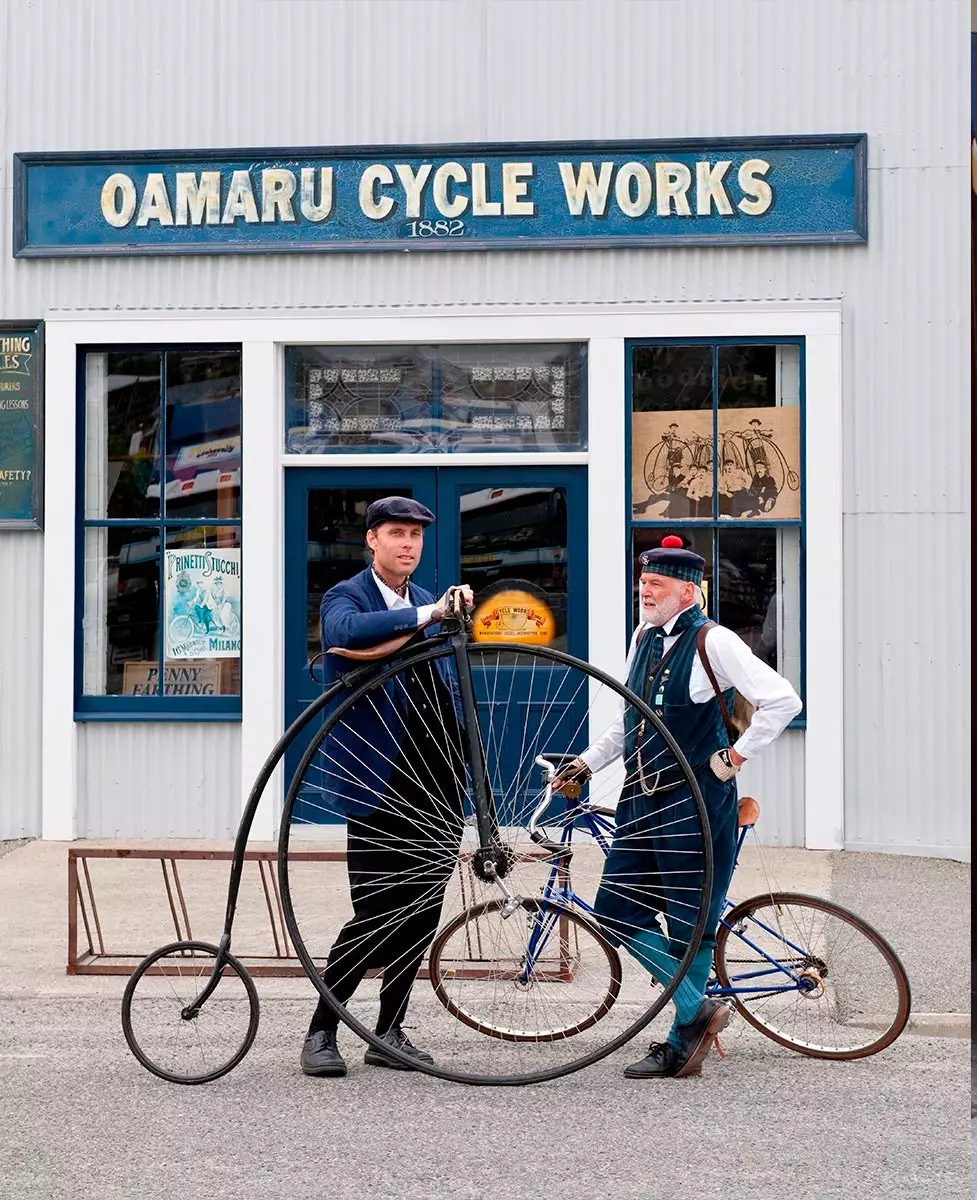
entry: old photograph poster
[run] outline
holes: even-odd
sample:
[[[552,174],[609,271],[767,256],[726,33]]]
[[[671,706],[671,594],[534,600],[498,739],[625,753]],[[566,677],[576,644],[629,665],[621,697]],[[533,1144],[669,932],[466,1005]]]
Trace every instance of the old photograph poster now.
[[[42,324],[0,322],[0,529],[41,529],[41,482],[43,415],[43,377]]]
[[[165,656],[167,660],[239,658],[241,650],[241,551],[237,548],[182,548],[165,550]]]
[[[710,518],[715,514],[734,519],[800,519],[800,425],[798,406],[768,406],[751,408],[721,408],[718,413],[718,439],[714,437],[712,409],[636,412],[632,416],[632,506],[635,519]]]

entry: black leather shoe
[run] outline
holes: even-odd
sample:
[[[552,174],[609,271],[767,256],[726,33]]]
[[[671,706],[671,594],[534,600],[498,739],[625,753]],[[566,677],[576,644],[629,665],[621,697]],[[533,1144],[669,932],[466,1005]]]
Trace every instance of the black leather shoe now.
[[[677,1053],[674,1077],[680,1078],[701,1074],[701,1065],[708,1054],[714,1039],[727,1025],[730,1017],[729,1005],[723,1000],[716,998],[706,998],[700,1005],[693,1019],[686,1024],[677,1026],[676,1031],[682,1043],[682,1050]]]
[[[677,1059],[677,1053],[673,1047],[667,1043],[652,1043],[649,1048],[649,1053],[644,1059],[625,1068],[623,1073],[625,1077],[639,1079],[672,1077],[675,1073],[675,1067]]]
[[[347,1066],[337,1047],[337,1031],[319,1031],[309,1035],[305,1040],[300,1058],[301,1069],[304,1073],[311,1076],[331,1076],[339,1077],[347,1075]]]
[[[394,1026],[384,1034],[378,1035],[383,1042],[420,1062],[427,1064],[433,1064],[434,1060],[430,1054],[414,1046],[399,1026]],[[414,1068],[370,1046],[364,1054],[364,1063],[401,1070],[410,1070]]]

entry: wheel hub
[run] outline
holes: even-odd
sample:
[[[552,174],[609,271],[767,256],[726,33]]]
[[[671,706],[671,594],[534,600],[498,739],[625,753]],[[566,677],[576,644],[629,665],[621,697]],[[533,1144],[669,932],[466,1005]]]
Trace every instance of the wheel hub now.
[[[513,861],[511,853],[507,848],[500,846],[480,847],[474,854],[472,858],[472,869],[477,877],[484,882],[493,882],[506,876],[510,869]]]

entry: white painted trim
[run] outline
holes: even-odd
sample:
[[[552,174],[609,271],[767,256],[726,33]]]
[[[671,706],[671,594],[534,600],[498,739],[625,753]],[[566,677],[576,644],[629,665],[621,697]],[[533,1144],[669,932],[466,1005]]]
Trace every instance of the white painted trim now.
[[[587,452],[504,452],[445,453],[436,455],[438,467],[561,466],[587,465],[590,457]],[[282,455],[281,464],[286,468],[392,467],[430,465],[431,453],[347,453],[337,452],[332,454],[298,455]]]
[[[43,638],[42,683],[42,838],[69,841],[78,836],[77,728],[74,722],[76,507],[76,413],[77,409],[76,342],[72,326],[56,325],[45,332],[45,405],[47,413],[45,447]]]
[[[420,456],[285,456],[266,448],[281,445],[280,345],[303,344],[578,340],[590,342],[590,448],[586,455],[556,455],[551,461],[566,465],[584,460],[589,466],[591,653],[594,662],[618,673],[623,665],[625,606],[620,601],[625,576],[627,515],[624,511],[624,339],[640,337],[805,337],[807,349],[807,695],[810,711],[805,741],[806,839],[811,848],[840,847],[843,827],[843,670],[838,583],[843,577],[842,551],[840,301],[803,304],[650,304],[459,307],[403,310],[196,311],[87,314],[49,312],[46,352],[49,408],[60,416],[47,427],[45,577],[60,584],[44,590],[44,836],[74,837],[77,820],[76,740],[71,687],[66,685],[74,659],[74,571],[75,510],[75,362],[77,345],[142,342],[241,342],[247,364],[246,391],[260,399],[245,414],[245,453],[251,464],[245,474],[245,640],[264,649],[244,659],[242,769],[245,788],[281,730],[282,469],[288,465],[392,465],[420,465]],[[438,465],[541,463],[550,456],[446,455]],[[261,813],[254,836],[268,836],[276,820],[279,789],[274,789],[275,805]],[[599,599],[611,583],[615,600],[608,611]],[[254,565],[269,553],[263,580]]]
[[[841,314],[834,317],[835,331],[808,336],[806,343],[806,462],[806,658],[805,697],[808,711],[805,744],[805,845],[811,849],[840,849],[844,841],[844,645],[842,583],[844,577],[843,530]]]
[[[242,476],[242,541],[243,557],[242,646],[251,648],[242,658],[241,780],[243,809],[262,764],[283,730],[283,523],[282,476],[274,449],[282,444],[282,396],[281,353],[273,342],[247,340],[242,345],[242,461],[248,465]],[[252,828],[252,839],[270,840],[276,835],[281,809],[281,771],[279,767],[267,785]]]
[[[627,617],[625,597],[628,546],[626,505],[625,432],[625,351],[623,338],[592,339],[588,352],[588,394],[590,467],[588,473],[588,564],[589,588],[588,655],[591,662],[620,680],[624,677],[627,635]],[[614,597],[609,605],[600,598],[609,595]]]

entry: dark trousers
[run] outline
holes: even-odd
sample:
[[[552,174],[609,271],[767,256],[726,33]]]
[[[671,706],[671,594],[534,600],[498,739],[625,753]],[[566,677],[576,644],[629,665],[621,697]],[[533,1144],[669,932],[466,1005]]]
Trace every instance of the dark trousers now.
[[[341,931],[330,952],[322,978],[338,1002],[345,1005],[369,969],[383,969],[377,1032],[383,1034],[404,1019],[413,983],[438,926],[445,890],[456,865],[463,824],[464,770],[459,726],[446,691],[430,665],[422,665],[412,688],[401,752],[379,807],[367,816],[348,819],[347,866],[353,915]],[[336,1030],[339,1018],[321,997],[309,1031]]]

